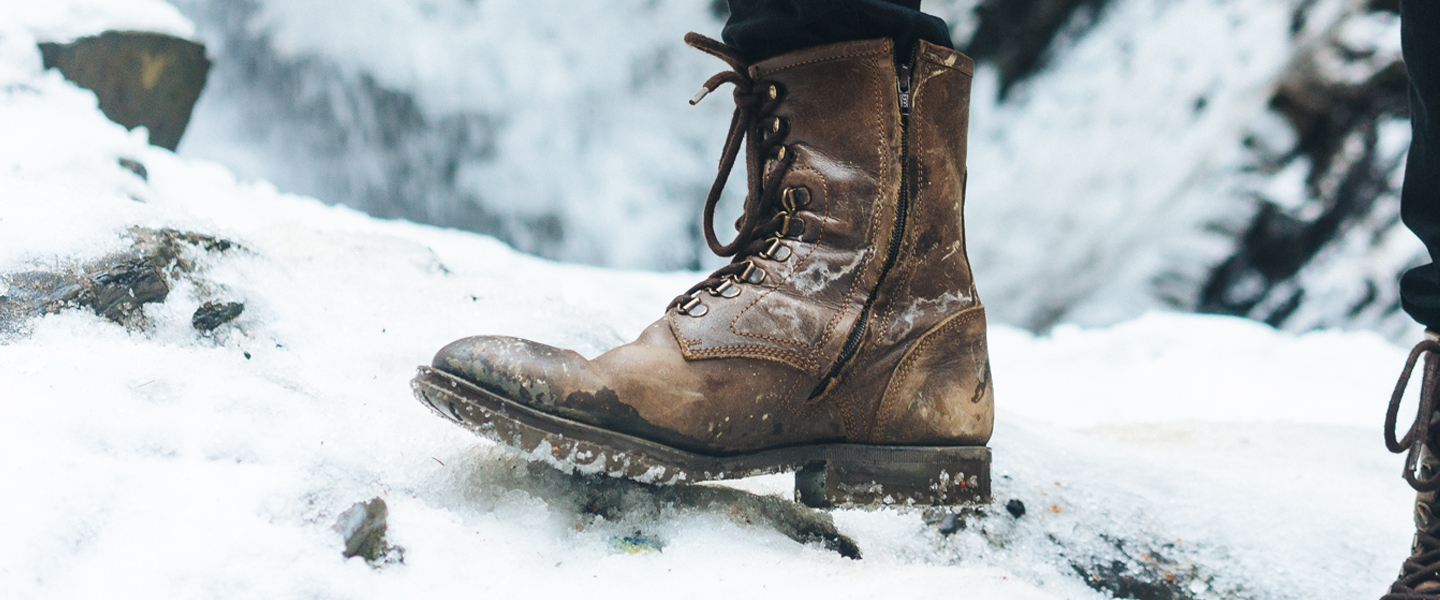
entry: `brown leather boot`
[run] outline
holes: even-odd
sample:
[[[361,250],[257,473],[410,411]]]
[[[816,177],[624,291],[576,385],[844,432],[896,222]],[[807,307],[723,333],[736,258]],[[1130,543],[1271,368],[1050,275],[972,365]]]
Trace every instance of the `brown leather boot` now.
[[[1387,447],[1394,453],[1407,452],[1403,478],[1418,492],[1413,515],[1417,530],[1412,545],[1412,556],[1404,562],[1399,576],[1382,600],[1440,600],[1440,519],[1436,519],[1437,506],[1437,492],[1440,488],[1440,423],[1433,422],[1437,389],[1440,385],[1440,334],[1427,330],[1425,339],[1413,349],[1398,382],[1386,414],[1385,434]],[[1425,356],[1417,417],[1403,438],[1396,439],[1395,428],[1402,395],[1420,355]]]
[[[560,467],[663,483],[686,482],[795,470],[800,498],[810,505],[892,503],[937,504],[989,501],[989,450],[993,411],[983,308],[977,298],[964,244],[962,210],[972,61],[961,53],[922,42],[898,69],[889,39],[827,44],[748,64],[730,47],[692,32],[685,41],[734,67],[711,78],[693,103],[726,82],[734,85],[737,106],[717,178],[705,205],[705,234],[712,251],[734,260],[682,295],[635,341],[588,361],[576,353],[510,337],[464,338],[442,349],[412,383],[419,398],[443,416]],[[735,241],[721,245],[713,230],[714,207],[743,142],[746,150],[749,192]]]

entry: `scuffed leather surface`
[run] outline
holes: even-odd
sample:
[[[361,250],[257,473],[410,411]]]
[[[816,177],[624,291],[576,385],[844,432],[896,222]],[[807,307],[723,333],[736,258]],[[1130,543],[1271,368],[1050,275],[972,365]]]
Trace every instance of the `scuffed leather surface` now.
[[[894,215],[900,142],[896,80],[889,40],[872,40],[820,46],[776,57],[751,66],[751,76],[764,84],[775,82],[785,87],[785,99],[774,114],[790,123],[786,143],[798,155],[793,167],[783,175],[782,187],[805,186],[811,191],[812,202],[800,215],[806,222],[803,240],[785,242],[794,252],[786,262],[753,259],[769,273],[760,285],[742,284],[745,293],[736,298],[703,297],[709,314],[694,318],[672,309],[667,317],[685,357],[695,360],[735,357],[757,358],[786,364],[819,379],[831,368],[878,278]]]
[[[513,338],[471,337],[445,347],[433,362],[438,369],[470,379],[506,398],[567,418],[712,456],[788,446],[842,441],[897,445],[973,445],[987,442],[993,423],[993,393],[989,378],[984,319],[965,252],[963,226],[965,143],[972,62],[961,53],[927,44],[920,46],[914,75],[908,172],[910,210],[894,267],[877,286],[895,219],[901,180],[899,111],[889,41],[876,40],[819,47],[777,57],[751,67],[755,78],[783,83],[789,92],[778,113],[792,124],[787,143],[798,153],[796,163],[784,176],[784,186],[806,186],[812,201],[800,214],[806,222],[803,236],[782,242],[793,252],[785,262],[752,257],[769,275],[761,285],[743,284],[734,299],[698,293],[710,312],[697,318],[670,311],[634,341],[589,361],[573,352]],[[823,396],[810,396],[834,362],[873,289],[870,323],[857,355]]]
[[[945,438],[956,444],[984,443],[990,432],[989,422],[947,421],[954,429],[948,432],[910,433],[892,427],[883,431],[877,426],[882,403],[908,402],[895,396],[911,388],[902,386],[887,392],[892,376],[897,375],[902,358],[929,332],[956,314],[980,307],[965,246],[963,210],[968,109],[973,62],[960,52],[921,42],[912,76],[912,109],[908,127],[910,160],[906,179],[910,186],[908,219],[896,263],[877,290],[869,326],[861,350],[829,394],[845,417],[847,436],[879,444],[916,444],[918,439]],[[970,363],[924,359],[923,364],[962,366]],[[978,378],[983,364],[955,377]],[[982,311],[978,349],[982,355],[985,347]],[[958,393],[946,402],[968,402],[970,395]],[[943,344],[930,350],[940,353]]]
[[[775,362],[746,359],[689,362],[682,356],[664,320],[652,324],[636,341],[612,350],[590,361],[574,352],[516,338],[485,336],[462,339],[441,350],[432,363],[437,369],[466,378],[503,397],[552,414],[691,451],[714,455],[844,439],[840,424],[817,407],[806,406],[803,400],[817,381],[802,373]]]
[[[875,418],[871,438],[883,444],[887,440],[903,440],[905,444],[926,445],[980,445],[988,441],[993,428],[993,388],[990,376],[983,306],[954,315],[938,326],[930,330],[908,349],[890,378]]]

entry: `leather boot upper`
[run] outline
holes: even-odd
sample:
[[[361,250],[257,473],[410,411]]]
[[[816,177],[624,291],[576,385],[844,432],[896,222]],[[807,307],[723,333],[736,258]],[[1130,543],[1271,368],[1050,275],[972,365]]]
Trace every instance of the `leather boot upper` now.
[[[702,316],[690,316],[672,306],[666,316],[685,356],[694,359],[743,357],[780,362],[820,379],[833,365],[879,277],[887,238],[895,221],[895,200],[900,186],[897,158],[901,148],[896,76],[889,39],[826,45],[783,55],[750,66],[749,75],[762,85],[778,84],[785,97],[772,117],[788,124],[783,146],[796,155],[793,164],[781,176],[780,189],[805,188],[810,203],[795,215],[804,224],[800,239],[781,239],[788,252],[787,260],[750,259],[768,275],[760,285],[741,284],[742,293],[735,298],[701,297],[709,310]]]
[[[896,445],[976,445],[989,439],[993,412],[984,319],[965,252],[962,218],[968,101],[972,62],[962,54],[923,42],[916,50],[911,73],[898,72],[889,39],[823,45],[782,55],[711,79],[736,84],[737,113],[731,134],[753,135],[749,148],[767,152],[749,163],[751,191],[742,233],[755,238],[735,241],[734,262],[680,298],[635,341],[589,361],[574,353],[514,338],[482,337],[459,340],[437,354],[434,367],[465,378],[505,398],[565,418],[687,450],[717,455],[804,444],[850,442]],[[908,106],[902,115],[900,80],[908,75]]]

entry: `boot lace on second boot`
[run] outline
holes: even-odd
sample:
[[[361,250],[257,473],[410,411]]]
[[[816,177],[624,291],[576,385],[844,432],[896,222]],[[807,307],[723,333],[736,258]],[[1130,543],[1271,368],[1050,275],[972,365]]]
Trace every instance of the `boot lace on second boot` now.
[[[1435,470],[1434,440],[1436,432],[1432,430],[1436,409],[1435,404],[1436,387],[1440,387],[1440,343],[1432,338],[1421,342],[1413,348],[1396,386],[1386,413],[1385,438],[1387,448],[1394,453],[1407,452],[1403,477],[1418,494],[1415,512],[1417,530],[1412,549],[1412,556],[1403,563],[1400,575],[1382,600],[1440,600],[1440,521],[1434,518],[1435,491],[1440,490],[1440,474]],[[1417,417],[1403,437],[1396,439],[1395,428],[1402,396],[1417,362],[1422,356],[1426,356]]]
[[[790,125],[784,118],[771,116],[785,98],[785,88],[778,83],[754,80],[748,73],[748,65],[736,50],[718,41],[693,32],[684,37],[687,44],[723,60],[733,68],[710,77],[690,104],[695,104],[723,84],[733,84],[736,106],[723,150],[718,173],[706,199],[703,216],[703,229],[708,248],[721,257],[734,257],[731,262],[674,299],[670,305],[683,314],[698,317],[708,312],[698,293],[704,291],[713,296],[729,298],[739,294],[738,283],[760,284],[765,280],[766,272],[747,258],[758,255],[783,261],[786,250],[779,242],[780,238],[795,237],[803,233],[803,222],[794,215],[809,202],[809,191],[802,187],[779,190],[780,182],[797,157],[784,143]],[[737,235],[729,244],[721,244],[714,230],[714,213],[724,187],[744,143],[748,186],[743,213],[736,222]],[[775,160],[767,174],[765,161]]]

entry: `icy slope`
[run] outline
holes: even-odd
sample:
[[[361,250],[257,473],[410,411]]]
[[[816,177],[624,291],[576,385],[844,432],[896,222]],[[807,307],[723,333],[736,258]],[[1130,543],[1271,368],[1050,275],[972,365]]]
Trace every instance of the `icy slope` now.
[[[451,338],[478,333],[519,335],[595,354],[634,335],[698,274],[635,273],[553,263],[521,255],[488,237],[372,218],[235,178],[222,166],[180,158],[103,119],[89,94],[40,69],[32,31],[0,17],[0,273],[12,295],[20,273],[67,272],[128,249],[146,231],[179,230],[232,244],[182,243],[166,297],[116,324],[80,307],[26,318],[0,341],[0,541],[0,590],[15,598],[384,598],[666,594],[689,597],[893,597],[896,589],[921,598],[1098,598],[1144,586],[1199,598],[1375,598],[1393,574],[1409,545],[1409,492],[1398,479],[1399,459],[1383,452],[1378,432],[1383,404],[1404,352],[1371,334],[1322,332],[1297,337],[1229,318],[1155,314],[1107,329],[1061,328],[1047,338],[996,326],[992,342],[1001,412],[994,441],[997,504],[958,526],[944,515],[890,510],[836,512],[833,522],[864,554],[858,562],[788,536],[769,503],[718,489],[672,501],[665,491],[592,482],[525,465],[423,410],[406,388],[414,367]],[[377,567],[344,557],[332,524],[351,504],[379,496],[390,505],[389,541],[405,549]],[[206,334],[191,326],[195,310],[209,301],[244,302],[240,317]],[[762,478],[737,485],[760,494],[786,494],[784,478]],[[1018,519],[1001,506],[1014,498],[1028,508]],[[119,165],[120,158],[144,164],[146,178]],[[652,540],[632,553],[624,537]]]

